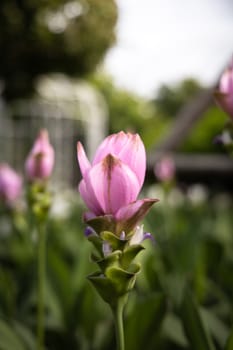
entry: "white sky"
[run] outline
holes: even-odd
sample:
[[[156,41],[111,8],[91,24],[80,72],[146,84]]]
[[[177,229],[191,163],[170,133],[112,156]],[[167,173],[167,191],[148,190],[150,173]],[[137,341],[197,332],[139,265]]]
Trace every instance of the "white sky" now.
[[[112,75],[119,86],[126,88],[147,97],[153,96],[157,88],[163,83],[172,83],[187,77],[195,77],[207,84],[215,81],[220,72],[233,53],[233,5],[229,5],[232,0],[116,0],[119,8],[119,17],[117,31],[117,45],[108,52],[105,62],[105,70]]]

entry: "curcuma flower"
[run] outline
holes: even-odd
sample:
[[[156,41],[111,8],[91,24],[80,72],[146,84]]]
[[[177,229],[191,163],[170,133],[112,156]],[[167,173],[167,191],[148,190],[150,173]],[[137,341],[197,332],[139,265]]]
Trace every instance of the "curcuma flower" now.
[[[4,163],[0,165],[0,199],[6,204],[10,206],[11,206],[16,202],[20,195],[22,191],[22,178],[8,165]]]
[[[49,141],[49,138],[47,130],[41,130],[28,156],[25,165],[25,169],[27,177],[30,181],[39,180],[45,180],[50,177],[53,169],[54,163],[54,150]]]
[[[144,182],[146,167],[146,155],[144,146],[139,134],[126,133],[122,132],[108,136],[97,149],[92,163],[88,160],[82,144],[78,141],[77,150],[77,155],[82,177],[79,187],[79,192],[89,211],[84,214],[84,219],[88,226],[85,231],[88,240],[92,242],[96,250],[91,259],[97,264],[101,270],[89,276],[89,278],[105,301],[113,306],[121,296],[127,294],[133,286],[136,276],[140,269],[139,265],[132,262],[138,253],[144,249],[140,243],[145,239],[151,237],[151,234],[143,232],[143,226],[139,224],[154,203],[159,200],[146,198],[138,200],[138,196]]]
[[[218,104],[232,119],[233,121],[233,59],[232,59],[231,63],[221,76],[218,88],[216,92],[214,93],[215,99]]]
[[[117,134],[110,135],[103,141],[97,150],[92,163],[92,165],[87,158],[82,144],[78,141],[77,150],[78,161],[83,178],[79,185],[80,194],[90,212],[85,214],[86,220],[101,216],[107,216],[112,218],[118,225],[118,231],[123,229],[130,230],[142,219],[148,210],[158,199],[148,199],[136,200],[144,181],[146,168],[146,158],[145,149],[142,140],[138,134],[125,133],[121,131]],[[123,227],[125,223],[126,227]]]

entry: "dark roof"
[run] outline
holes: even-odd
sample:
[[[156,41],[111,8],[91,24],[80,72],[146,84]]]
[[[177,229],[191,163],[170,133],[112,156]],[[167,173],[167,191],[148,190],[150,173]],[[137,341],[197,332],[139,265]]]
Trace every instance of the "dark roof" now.
[[[173,125],[170,130],[169,134],[158,144],[153,148],[152,153],[156,153],[162,155],[160,154],[167,153],[173,151],[179,147],[182,143],[188,134],[194,124],[201,118],[204,113],[213,103],[213,96],[214,88],[210,88],[201,92],[201,93],[189,103],[183,107],[175,118]]]
[[[213,93],[216,88],[216,85],[203,91],[189,103],[182,108],[175,119],[174,123],[168,134],[160,143],[153,147],[148,156],[148,168],[149,172],[152,172],[156,161],[165,155],[169,154],[174,160],[177,172],[185,177],[195,178],[195,176],[199,179],[208,177],[215,176],[220,178],[224,176],[231,180],[233,175],[233,163],[232,158],[228,157],[228,155],[214,154],[197,154],[177,153],[177,150],[182,144],[196,122],[202,117],[204,113],[210,106],[214,104]]]

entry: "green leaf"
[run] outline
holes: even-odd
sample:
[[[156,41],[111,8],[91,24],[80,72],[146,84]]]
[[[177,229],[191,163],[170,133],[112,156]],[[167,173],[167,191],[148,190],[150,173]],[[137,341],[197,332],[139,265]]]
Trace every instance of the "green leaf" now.
[[[123,295],[133,288],[136,278],[136,274],[140,269],[140,265],[138,265],[134,264],[134,272],[129,272],[122,269],[118,267],[110,267],[110,268],[106,270],[106,275],[112,282],[115,288],[117,295],[119,296]]]
[[[165,318],[163,322],[163,331],[170,340],[176,344],[182,347],[187,348],[188,344],[187,339],[185,336],[182,326],[182,324],[179,318],[173,314],[172,313],[168,313]]]
[[[93,228],[96,232],[96,233],[100,234],[101,232],[106,231],[115,232],[115,228],[116,224],[114,218],[110,215],[107,215],[103,216],[99,216],[90,220],[87,221],[87,224]]]
[[[123,250],[126,244],[127,244],[127,240],[122,240],[117,236],[113,233],[108,231],[103,231],[102,233],[101,231],[100,237],[104,240],[102,241],[107,241],[111,246],[113,250]]]
[[[51,249],[50,249],[48,253],[48,270],[49,280],[51,281],[51,285],[55,288],[56,292],[60,299],[69,301],[67,302],[69,303],[70,301],[72,296],[71,295],[72,273],[71,268],[64,258],[62,260],[62,256],[58,254],[58,252]]]
[[[28,350],[28,346],[27,348],[26,345],[23,344],[23,342],[17,334],[10,326],[10,325],[2,320],[0,320],[0,350]]]
[[[130,273],[137,274],[140,272],[141,268],[141,264],[139,263],[131,263],[128,268],[127,271],[128,272]]]
[[[211,334],[216,341],[217,341],[221,348],[223,348],[226,343],[227,337],[229,332],[229,328],[227,326],[222,320],[215,315],[213,311],[211,312],[210,310],[202,309],[201,311],[201,315],[203,318],[205,324],[207,324]]]
[[[104,274],[106,269],[112,266],[119,266],[119,259],[122,253],[121,251],[117,250],[107,256],[103,259],[96,261],[99,266],[103,272]]]
[[[160,328],[163,319],[166,313],[166,300],[165,296],[161,293],[154,293],[141,298],[135,292],[130,296],[129,305],[131,302],[132,307],[127,316],[127,322],[125,322],[125,333],[126,349],[140,350],[145,349],[160,349],[156,345],[156,340],[160,332]]]
[[[132,260],[136,257],[138,253],[145,249],[142,245],[134,245],[127,247],[124,251],[121,258],[121,261],[123,268],[127,269],[130,264],[131,264]]]
[[[21,323],[15,321],[14,324],[14,329],[15,329],[17,333],[27,346],[27,349],[30,350],[34,350],[36,347],[36,339],[30,330],[25,326]]]
[[[233,348],[233,327],[232,329],[229,336],[225,347],[224,350],[232,350]]]
[[[101,238],[98,235],[92,234],[88,236],[88,240],[92,243],[98,252],[101,256],[103,255],[102,250],[102,246],[103,242]]]
[[[184,294],[182,303],[180,311],[184,329],[187,337],[189,339],[192,350],[214,350],[215,348],[211,339],[205,327],[199,311],[198,307],[191,294],[187,289]]]
[[[97,291],[104,301],[110,304],[113,300],[115,301],[117,296],[116,294],[115,287],[111,280],[110,280],[103,274],[99,272],[95,272],[87,277],[96,289]]]
[[[120,297],[128,293],[133,287],[136,279],[136,275],[140,270],[140,264],[132,264],[131,269],[132,267],[132,272],[126,271],[118,267],[112,266],[106,269],[105,275],[100,272],[96,272],[88,276],[88,278],[92,283],[97,290],[100,295],[105,301],[113,306],[117,301]]]
[[[99,253],[93,252],[91,252],[90,258],[92,262],[96,263],[100,260],[101,260],[102,257],[101,257]]]

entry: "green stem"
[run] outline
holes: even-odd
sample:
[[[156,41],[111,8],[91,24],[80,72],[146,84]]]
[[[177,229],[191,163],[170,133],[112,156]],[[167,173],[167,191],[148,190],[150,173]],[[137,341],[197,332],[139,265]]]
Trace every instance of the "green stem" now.
[[[44,296],[45,276],[45,270],[46,248],[46,244],[45,225],[42,223],[38,223],[38,278],[38,294],[37,317],[37,350],[43,350],[44,348]]]
[[[125,302],[126,301],[122,298],[120,299],[119,299],[117,303],[112,309],[114,317],[116,334],[117,350],[124,350],[125,348],[124,336],[123,317],[123,313]]]

